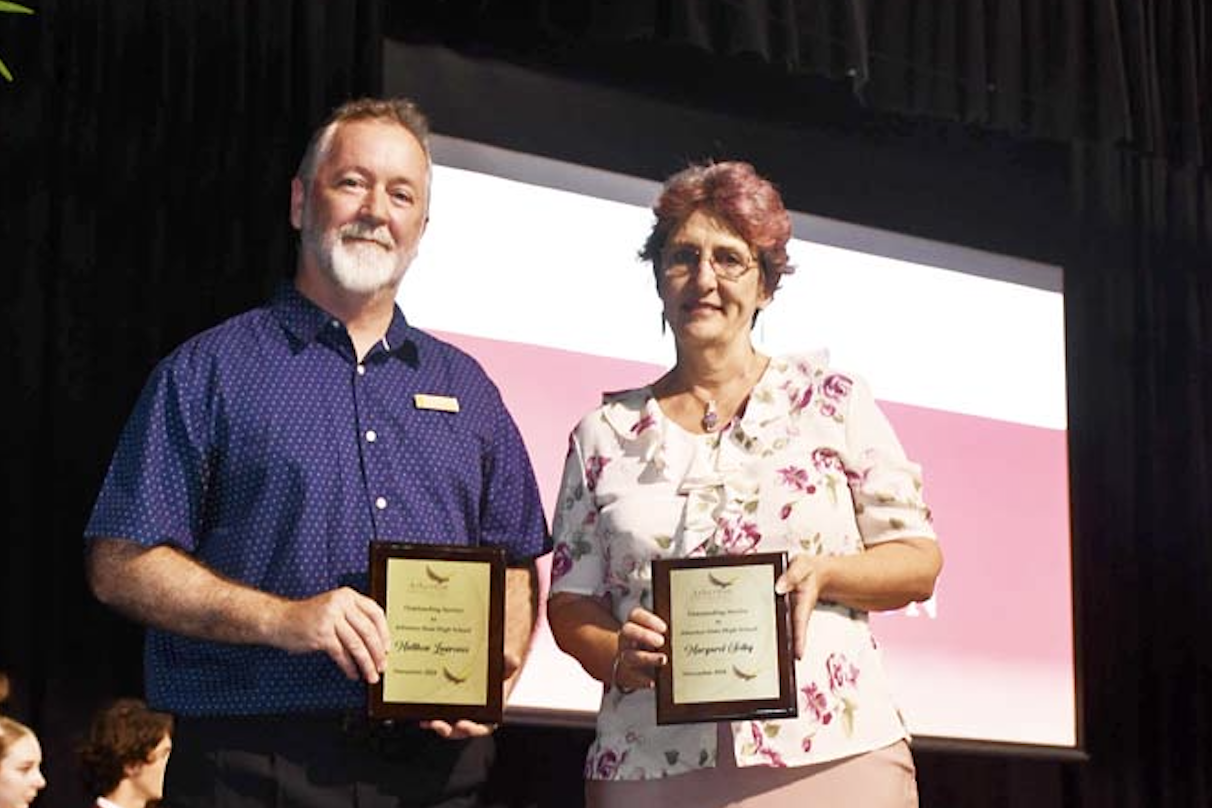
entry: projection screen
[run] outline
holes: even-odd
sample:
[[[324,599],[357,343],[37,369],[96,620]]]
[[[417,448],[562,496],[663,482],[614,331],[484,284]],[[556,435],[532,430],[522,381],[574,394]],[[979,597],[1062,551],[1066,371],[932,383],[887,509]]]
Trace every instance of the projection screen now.
[[[1062,280],[1061,268],[832,221],[796,211],[791,256],[796,268],[757,323],[754,340],[768,354],[827,349],[834,365],[867,378],[911,457],[924,467],[926,492],[947,565],[931,602],[871,618],[910,730],[919,738],[1071,749],[1078,743],[1071,591]],[[474,355],[498,384],[527,442],[550,519],[569,430],[604,392],[654,381],[673,361],[672,341],[662,333],[651,268],[635,258],[651,224],[657,183],[455,139],[436,136],[431,220],[418,257],[404,280],[398,300],[411,323],[445,338]],[[587,725],[594,719],[602,687],[559,651],[542,623],[533,652],[508,705],[509,721]]]

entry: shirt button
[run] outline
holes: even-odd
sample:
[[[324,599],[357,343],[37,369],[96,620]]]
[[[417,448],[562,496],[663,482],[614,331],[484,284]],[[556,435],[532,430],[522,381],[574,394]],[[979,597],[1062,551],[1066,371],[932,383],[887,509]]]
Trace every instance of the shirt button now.
[[[375,500],[375,504],[376,508],[380,510],[384,510],[387,506],[387,502],[386,498],[380,496]]]
[[[363,376],[366,372],[366,367],[362,364],[358,364],[356,367],[356,371],[359,376]]]
[[[340,328],[341,324],[338,320],[334,319],[329,322],[330,327],[335,328]]]
[[[375,442],[377,438],[377,433],[373,430],[367,430],[365,434],[365,438],[367,442],[371,443]]]

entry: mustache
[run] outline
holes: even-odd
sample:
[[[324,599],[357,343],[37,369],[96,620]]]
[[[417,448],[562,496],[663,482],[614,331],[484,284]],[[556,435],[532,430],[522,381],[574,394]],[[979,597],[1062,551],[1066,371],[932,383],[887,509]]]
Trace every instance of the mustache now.
[[[338,238],[342,240],[353,239],[371,241],[389,250],[394,250],[396,246],[394,239],[385,225],[372,226],[359,222],[350,222],[340,227],[337,232]]]

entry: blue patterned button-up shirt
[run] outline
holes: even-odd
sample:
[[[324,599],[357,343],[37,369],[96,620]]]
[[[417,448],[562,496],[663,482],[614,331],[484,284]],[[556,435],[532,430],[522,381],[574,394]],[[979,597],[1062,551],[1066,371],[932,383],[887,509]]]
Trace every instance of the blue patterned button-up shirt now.
[[[155,368],[124,430],[85,533],[87,537],[119,537],[147,546],[167,544],[181,549],[222,575],[289,598],[305,598],[346,584],[366,592],[368,542],[378,540],[503,547],[510,562],[526,561],[551,549],[540,498],[522,437],[493,384],[473,358],[407,324],[398,307],[386,335],[359,363],[345,327],[290,287],[284,287],[269,304],[235,317],[185,343]],[[365,705],[365,685],[348,680],[325,654],[291,655],[270,647],[213,643],[149,628],[145,652],[147,695],[153,707],[188,715],[228,715],[337,710]]]

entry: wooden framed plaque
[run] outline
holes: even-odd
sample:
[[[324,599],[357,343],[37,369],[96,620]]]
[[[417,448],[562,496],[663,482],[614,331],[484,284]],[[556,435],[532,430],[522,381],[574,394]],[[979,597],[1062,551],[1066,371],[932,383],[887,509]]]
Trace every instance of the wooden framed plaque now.
[[[669,663],[659,669],[656,684],[656,723],[667,724],[758,718],[764,719],[792,717],[798,714],[787,595],[776,595],[773,584],[787,567],[786,553],[763,553],[746,555],[652,560],[654,610],[668,625],[665,648]]]
[[[386,669],[379,682],[369,687],[368,712],[375,719],[448,720],[468,719],[482,723],[500,722],[503,709],[503,663],[505,591],[505,558],[500,548],[372,542],[370,549],[370,595],[385,609],[390,634]]]

